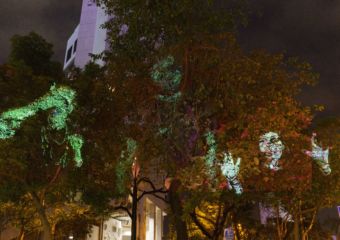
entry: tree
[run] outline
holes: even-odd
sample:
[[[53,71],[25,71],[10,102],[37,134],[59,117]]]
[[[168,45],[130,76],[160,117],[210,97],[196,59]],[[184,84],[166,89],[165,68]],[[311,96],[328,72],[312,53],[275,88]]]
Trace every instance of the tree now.
[[[67,183],[68,175],[76,171],[74,165],[64,164],[70,160],[66,156],[68,145],[64,140],[67,133],[62,133],[53,128],[43,127],[53,123],[59,113],[45,111],[33,116],[24,122],[13,137],[8,140],[0,140],[0,175],[1,183],[0,198],[1,202],[11,202],[24,209],[25,205],[30,205],[35,215],[39,216],[40,226],[43,230],[44,234],[43,238],[47,240],[52,239],[54,222],[49,214],[49,210],[73,198],[71,189]],[[0,81],[2,102],[1,106],[1,114],[10,108],[27,106],[39,97],[45,94],[52,83],[61,81],[63,76],[60,64],[52,61],[51,57],[53,53],[51,44],[47,43],[43,38],[33,32],[26,36],[13,36],[9,62],[0,67]],[[35,218],[29,219],[29,211],[24,211],[23,214],[32,222]],[[72,124],[69,129],[75,129]],[[16,122],[20,127],[21,122]],[[22,224],[24,230],[26,224]]]
[[[119,98],[125,98],[124,111],[120,117],[132,119],[127,135],[133,134],[135,139],[142,142],[143,151],[140,151],[147,156],[155,156],[163,150],[160,144],[151,144],[149,133],[155,136],[155,131],[158,132],[158,127],[143,126],[139,127],[137,123],[144,122],[155,123],[155,119],[150,117],[151,114],[157,113],[157,109],[150,109],[150,106],[155,106],[159,104],[154,97],[157,89],[150,78],[150,69],[157,61],[157,55],[166,48],[176,46],[179,54],[186,53],[183,63],[188,63],[191,42],[199,42],[211,33],[218,33],[227,29],[233,29],[235,22],[239,21],[238,17],[244,13],[240,10],[242,6],[239,1],[230,2],[231,6],[236,3],[237,7],[227,7],[219,8],[219,3],[215,1],[175,1],[158,3],[143,1],[138,4],[132,1],[106,1],[98,1],[105,4],[109,13],[115,15],[115,19],[107,24],[110,34],[111,49],[107,53],[106,58],[108,63],[109,82],[116,90],[116,99],[119,103]],[[186,239],[185,226],[180,216],[181,208],[180,200],[174,188],[170,202],[173,210],[179,212],[174,215],[179,228],[177,232],[179,238]],[[129,29],[125,32],[121,29],[124,24]],[[150,155],[150,149],[156,150]],[[166,46],[160,50],[159,46]],[[140,157],[142,161],[146,158]],[[168,106],[168,110],[173,108]],[[181,57],[175,58],[179,60]],[[186,69],[183,73],[187,73]]]
[[[331,117],[315,121],[313,128],[311,129],[318,139],[319,145],[324,149],[330,147],[329,161],[331,170],[330,175],[325,175],[325,174],[316,163],[313,163],[313,177],[309,192],[302,189],[296,194],[297,197],[295,201],[290,202],[289,209],[293,208],[292,211],[297,216],[295,221],[296,225],[295,239],[308,239],[309,234],[312,233],[317,222],[317,215],[320,209],[332,206],[338,203],[340,197],[339,178],[339,171],[340,167],[337,159],[339,159],[339,139],[340,141],[339,131],[340,123],[338,117]]]
[[[153,157],[161,159],[165,168],[174,179],[174,191],[170,191],[170,206],[175,220],[178,239],[188,239],[185,216],[194,214],[197,207],[206,201],[204,196],[217,189],[223,178],[218,166],[223,162],[223,152],[230,152],[235,156],[242,158],[240,180],[246,192],[254,193],[240,197],[242,201],[228,199],[231,205],[238,203],[231,212],[225,215],[236,215],[248,200],[256,197],[256,191],[281,191],[299,187],[303,180],[295,181],[294,177],[310,173],[311,162],[299,149],[308,145],[308,140],[304,133],[312,120],[311,109],[302,107],[294,98],[304,84],[312,84],[318,77],[312,71],[310,65],[288,58],[281,54],[272,55],[262,51],[255,51],[249,54],[242,52],[232,32],[240,21],[244,20],[243,5],[237,5],[233,2],[223,3],[216,1],[175,1],[160,3],[142,1],[137,4],[133,1],[103,0],[109,13],[114,13],[115,17],[107,25],[111,47],[105,57],[107,61],[107,82],[115,91],[112,98],[114,102],[122,103],[116,116],[126,121],[122,128],[121,136],[128,136],[138,141],[141,147],[141,161],[146,163],[148,158]],[[260,135],[273,130],[279,133],[288,150],[282,159],[284,170],[276,173],[265,168],[266,161],[259,151],[258,142]],[[224,190],[217,190],[216,199],[208,199],[212,204],[221,201],[220,196]],[[216,138],[216,144],[209,144],[206,137],[209,132]],[[224,224],[211,231],[220,234]],[[193,180],[198,166],[201,166],[198,178]],[[295,161],[300,161],[303,167],[296,166]],[[212,235],[206,231],[206,236]]]
[[[63,75],[62,71],[62,67],[60,63],[52,60],[51,59],[53,55],[53,45],[49,43],[41,36],[34,32],[30,32],[28,35],[22,36],[18,35],[14,35],[11,39],[11,51],[9,57],[9,64],[14,65],[20,66],[22,64],[30,68],[34,75],[41,75],[50,76],[54,78],[60,79]]]

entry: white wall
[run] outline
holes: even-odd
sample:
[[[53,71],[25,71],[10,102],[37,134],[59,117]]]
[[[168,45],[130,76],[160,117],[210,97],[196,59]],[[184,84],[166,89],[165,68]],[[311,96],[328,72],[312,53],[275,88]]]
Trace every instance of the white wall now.
[[[105,22],[109,20],[109,16],[105,13],[105,9],[99,7],[91,0],[83,0],[81,12],[80,23],[70,37],[67,43],[67,47],[65,53],[64,70],[73,64],[77,67],[82,68],[91,60],[90,54],[99,54],[103,52],[107,47],[106,40],[107,34],[107,30],[101,27]],[[76,52],[72,51],[72,56],[70,60],[66,60],[67,56],[67,52],[69,48],[73,46],[76,39],[77,41],[77,48]],[[97,64],[104,65],[103,61],[99,60],[98,59]]]
[[[107,45],[106,42],[107,34],[107,30],[103,28],[103,26],[102,25],[109,20],[109,18],[105,11],[102,7],[98,7],[97,11],[96,24],[94,40],[93,48],[92,53],[95,54],[100,54],[105,50]],[[96,63],[100,65],[102,65],[105,63],[101,60],[98,60]]]
[[[261,224],[262,224],[266,225],[269,218],[276,218],[277,216],[277,209],[273,208],[274,207],[265,206],[261,204],[260,204],[259,210],[260,208],[260,218]],[[284,208],[280,206],[279,209],[279,217],[288,221],[292,221],[292,217]]]
[[[94,38],[96,25],[97,9],[97,5],[90,0],[83,0],[79,27],[78,40],[78,45],[75,60],[75,66],[82,68],[89,62],[90,58],[89,54],[92,53],[93,49]]]
[[[104,221],[103,226],[103,236],[102,240],[119,240],[130,239],[131,235],[131,222],[130,218],[127,216],[125,217],[119,217],[119,219],[113,218],[107,219],[109,220]]]
[[[103,227],[103,240],[121,240],[122,238],[122,226],[121,222],[115,219],[112,218],[104,222]]]
[[[94,224],[91,228],[91,232],[86,236],[86,240],[99,240],[99,228],[98,226],[94,226]]]
[[[71,36],[69,38],[67,42],[66,50],[65,51],[64,66],[64,70],[73,62],[75,58],[76,52],[74,52],[74,44],[78,37],[79,29],[79,24],[75,29]],[[67,58],[67,54],[68,50],[72,47],[72,55],[70,59],[68,61]]]

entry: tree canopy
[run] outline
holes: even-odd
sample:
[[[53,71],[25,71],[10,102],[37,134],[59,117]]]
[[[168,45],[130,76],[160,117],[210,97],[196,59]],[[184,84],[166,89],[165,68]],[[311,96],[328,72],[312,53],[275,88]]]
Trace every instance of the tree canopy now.
[[[305,238],[311,230],[315,221],[315,212],[322,207],[339,200],[339,177],[338,150],[331,151],[330,160],[333,174],[325,177],[303,150],[311,148],[312,124],[314,109],[301,105],[295,98],[304,85],[313,85],[319,77],[309,64],[281,54],[271,54],[263,50],[243,51],[235,37],[238,25],[246,22],[247,6],[243,1],[179,0],[168,1],[100,0],[99,4],[104,4],[108,13],[115,16],[106,24],[110,48],[102,55],[107,65],[101,67],[91,62],[82,70],[74,69],[72,82],[62,76],[59,67],[51,59],[53,47],[37,34],[31,33],[27,36],[13,36],[10,61],[0,67],[1,110],[25,105],[44,94],[52,81],[66,83],[77,92],[78,105],[71,116],[70,129],[84,136],[84,162],[81,169],[77,169],[71,164],[63,168],[56,164],[67,144],[58,144],[65,134],[53,130],[43,135],[49,139],[48,155],[41,148],[41,126],[48,124],[48,112],[38,115],[27,121],[13,139],[0,143],[0,199],[19,203],[26,202],[34,203],[41,220],[51,233],[52,216],[48,216],[44,210],[64,203],[73,219],[79,219],[72,213],[74,196],[81,192],[81,202],[78,206],[83,214],[91,211],[83,203],[90,204],[97,213],[109,215],[112,211],[112,199],[128,196],[131,185],[131,163],[135,156],[142,169],[147,169],[154,160],[172,181],[168,195],[169,204],[177,239],[200,238],[219,239],[225,226],[233,226],[238,238],[254,236],[259,237],[246,210],[255,203],[287,209],[296,223],[292,228],[295,238]],[[267,132],[275,132],[284,146],[278,169],[268,169],[268,158],[259,148],[260,137]],[[331,145],[337,150],[339,135],[330,133],[339,126],[338,119],[317,123],[316,128],[324,147]],[[221,169],[226,160],[226,156],[233,156],[237,167],[237,181],[243,188],[227,190],[232,182]],[[276,235],[281,240],[288,235],[287,220],[277,225]],[[335,189],[325,187],[329,182]],[[60,224],[67,224],[69,220],[65,219]]]
[[[181,182],[174,206],[184,201],[183,210],[172,208],[174,217],[181,215],[176,221],[189,220],[196,208],[207,202],[226,204],[219,210],[228,209],[236,215],[249,200],[256,199],[260,202],[272,198],[263,192],[277,192],[280,197],[288,191],[294,193],[297,199],[301,199],[300,193],[306,189],[312,190],[312,161],[301,150],[310,148],[310,128],[313,117],[314,109],[302,106],[295,98],[304,85],[313,84],[317,81],[318,77],[309,64],[281,54],[271,54],[265,51],[244,52],[238,44],[234,33],[239,23],[245,22],[247,10],[245,3],[210,1],[172,1],[158,4],[152,1],[136,1],[103,0],[108,12],[116,16],[105,25],[109,31],[110,48],[105,55],[107,69],[106,80],[113,92],[112,97],[114,103],[119,103],[117,117],[124,120],[119,123],[122,137],[130,137],[136,140],[139,146],[138,157],[147,168],[149,158],[161,159],[161,164],[168,174]],[[225,180],[219,169],[223,158],[223,152],[231,152],[234,156],[242,159],[239,177],[245,192],[238,201],[219,187]],[[272,131],[278,133],[285,147],[280,163],[283,170],[274,172],[266,168],[266,158],[259,150],[259,139],[262,134]],[[216,140],[209,143],[207,134],[212,134]],[[185,234],[176,236],[181,239],[187,238]],[[207,158],[211,158],[211,163],[207,164]],[[215,195],[210,192],[217,191]]]
[[[53,216],[55,210],[75,217],[75,213],[68,212],[67,204],[74,198],[75,190],[68,180],[68,176],[77,170],[71,160],[74,156],[65,157],[72,144],[68,144],[65,138],[69,131],[76,130],[75,125],[68,117],[74,106],[67,107],[64,101],[68,101],[72,106],[75,95],[73,91],[68,88],[60,88],[52,87],[49,94],[45,95],[54,83],[61,83],[64,76],[60,63],[54,62],[51,58],[53,54],[52,45],[36,33],[31,33],[25,36],[13,36],[10,57],[8,62],[0,66],[0,92],[2,100],[0,104],[2,127],[7,124],[15,130],[13,136],[7,139],[1,139],[0,146],[0,201],[10,208],[12,213],[22,215],[13,218],[12,224],[19,223],[19,227],[23,230],[22,234],[37,231],[37,227],[43,231],[45,239],[50,239],[56,225],[59,221],[57,215]],[[67,91],[56,96],[54,91],[58,89]],[[79,209],[85,208],[76,204]]]

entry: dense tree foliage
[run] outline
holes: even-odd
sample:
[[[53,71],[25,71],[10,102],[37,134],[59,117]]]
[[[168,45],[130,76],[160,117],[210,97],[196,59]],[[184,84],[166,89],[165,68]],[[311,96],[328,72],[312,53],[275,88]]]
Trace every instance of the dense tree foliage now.
[[[57,223],[61,221],[57,218],[55,213],[77,215],[70,212],[66,205],[73,199],[75,191],[68,182],[68,176],[76,172],[72,159],[64,159],[70,164],[64,165],[60,162],[68,145],[63,141],[67,133],[56,131],[47,127],[50,123],[49,115],[54,110],[52,109],[28,118],[12,138],[8,139],[2,139],[0,143],[0,201],[7,206],[13,206],[11,212],[17,215],[11,223],[17,223],[20,228],[27,233],[43,229],[45,239],[50,239]],[[0,66],[0,95],[2,100],[0,107],[2,113],[9,109],[26,106],[45,94],[53,83],[60,83],[63,79],[63,74],[60,63],[50,60],[53,54],[52,45],[46,42],[42,37],[35,33],[31,33],[25,36],[13,36],[9,62]],[[77,131],[75,125],[71,122],[67,122],[69,129]],[[79,209],[84,208],[80,204]],[[11,219],[10,215],[6,216]]]
[[[91,221],[92,210],[101,215],[109,216],[115,208],[111,199],[121,199],[128,196],[132,177],[130,165],[132,157],[137,158],[142,170],[146,169],[155,161],[171,180],[168,194],[169,208],[176,238],[181,240],[190,239],[220,239],[225,227],[233,226],[238,239],[265,239],[268,235],[282,240],[290,236],[301,240],[313,233],[316,212],[323,207],[335,203],[339,198],[339,148],[338,119],[318,123],[314,129],[319,135],[324,147],[333,145],[330,157],[332,175],[324,177],[311,159],[301,150],[310,148],[310,137],[312,130],[313,109],[301,105],[295,98],[302,87],[316,82],[317,78],[310,65],[281,54],[270,54],[264,51],[243,52],[234,36],[238,25],[245,22],[247,9],[243,1],[178,0],[168,1],[99,0],[114,17],[108,23],[110,49],[102,55],[106,61],[104,68],[90,62],[83,70],[72,69],[72,81],[63,78],[59,67],[51,60],[52,46],[36,34],[32,33],[27,36],[15,36],[9,62],[0,67],[0,110],[25,105],[46,92],[52,81],[66,83],[78,92],[78,105],[72,116],[71,129],[82,134],[86,140],[83,151],[84,163],[80,170],[70,164],[64,168],[56,164],[64,146],[52,141],[48,150],[54,155],[46,155],[41,149],[41,127],[47,124],[47,113],[39,115],[27,121],[23,127],[13,139],[0,142],[0,201],[11,200],[2,209],[14,212],[26,211],[28,217],[18,218],[23,230],[33,228],[29,217],[38,215],[45,228],[45,232],[53,233],[53,226],[67,227],[79,220]],[[281,170],[274,171],[267,168],[268,160],[259,150],[259,137],[269,131],[278,132],[285,147],[280,163]],[[240,196],[227,189],[228,183],[220,170],[226,153],[232,153],[235,159],[242,158],[238,178],[245,191]],[[277,218],[275,228],[256,225],[248,210],[259,205],[271,207],[279,212],[281,208],[290,213],[293,225],[288,217],[284,219]],[[63,134],[52,131],[47,136],[56,141],[63,138]],[[60,214],[45,214],[48,209],[70,210]],[[129,142],[136,143],[132,154],[126,154],[129,150]],[[81,194],[81,200],[75,204],[74,198]],[[19,207],[13,207],[13,201]]]
[[[244,3],[209,1],[175,1],[158,3],[151,1],[139,1],[103,0],[108,12],[116,16],[106,25],[109,31],[110,50],[106,53],[107,69],[106,81],[115,90],[112,99],[119,104],[119,119],[125,119],[120,136],[129,136],[139,142],[138,156],[147,168],[149,158],[161,159],[164,168],[174,179],[174,188],[170,193],[170,205],[173,215],[178,239],[188,239],[188,234],[184,224],[193,221],[206,237],[216,239],[220,236],[222,228],[227,224],[235,224],[238,214],[253,200],[274,204],[289,192],[301,201],[305,197],[300,194],[307,190],[312,191],[312,161],[300,150],[310,148],[308,129],[312,120],[312,109],[304,107],[295,99],[304,84],[313,84],[317,79],[317,74],[313,73],[310,65],[280,54],[273,55],[263,51],[243,52],[233,34],[239,23],[244,22],[246,10]],[[242,158],[240,180],[246,192],[239,198],[235,198],[232,192],[227,192],[223,186],[225,180],[218,168],[223,159],[222,152],[230,151],[234,156]],[[274,172],[265,168],[266,159],[259,151],[258,142],[261,135],[270,131],[278,132],[286,148],[280,162],[283,170]],[[205,226],[200,223],[200,218],[195,213],[208,203],[214,205],[225,219],[214,219],[218,224]],[[216,155],[212,166],[206,163],[207,154],[211,149],[206,137],[210,131],[216,138]],[[164,65],[159,74],[165,83],[161,83],[153,74],[156,64],[161,65],[170,55],[175,59]],[[176,90],[166,89],[172,84],[171,73],[181,72],[181,82]],[[180,92],[180,98],[171,98],[176,91]],[[277,198],[272,197],[268,192],[277,192]],[[228,213],[222,214],[225,209]]]

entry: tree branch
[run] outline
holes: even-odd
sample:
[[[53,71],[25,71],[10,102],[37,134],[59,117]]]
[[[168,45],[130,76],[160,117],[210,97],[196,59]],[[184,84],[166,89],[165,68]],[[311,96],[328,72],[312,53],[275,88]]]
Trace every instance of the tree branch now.
[[[307,237],[308,233],[312,228],[314,224],[317,213],[317,209],[315,207],[313,214],[312,219],[308,227],[304,232],[303,235],[304,235],[304,239]]]
[[[157,189],[156,187],[150,179],[145,177],[140,178],[137,182],[137,186],[138,185],[142,182],[148,183],[151,186],[152,190],[152,191],[149,192],[155,191],[161,193],[165,193],[169,192],[167,190],[163,190],[163,187]],[[138,191],[144,191],[142,190],[138,189],[140,190]]]
[[[167,204],[170,202],[168,201],[164,198],[156,194],[152,194],[153,196],[163,201]]]
[[[137,186],[138,185],[142,182],[148,183],[154,191],[156,188],[152,181],[148,178],[144,177],[140,178],[137,182]]]
[[[127,207],[121,206],[116,206],[118,207],[114,207],[113,211],[114,209],[114,211],[121,210],[125,211],[129,216],[132,220],[132,214]]]
[[[213,225],[216,223],[211,219],[210,219],[205,216],[199,214],[195,212],[197,218],[200,218],[205,220],[209,222]]]
[[[210,233],[208,231],[199,220],[197,217],[196,212],[196,211],[195,209],[193,213],[190,213],[190,215],[193,221],[203,234],[207,236],[207,238],[211,239],[212,237]]]
[[[216,236],[219,236],[220,234],[223,230],[228,214],[234,207],[233,203],[230,207],[228,207],[224,206],[223,209],[222,216],[220,221],[216,229]]]
[[[137,199],[137,201],[141,200],[143,197],[144,196],[149,194],[159,197],[157,198],[161,197],[155,194],[158,193],[167,193],[168,191],[162,189],[164,188],[159,188],[161,189],[155,189],[151,191],[143,191],[143,192]]]
[[[60,175],[61,171],[61,166],[59,165],[53,177],[48,184],[48,186],[53,184],[57,179]]]

